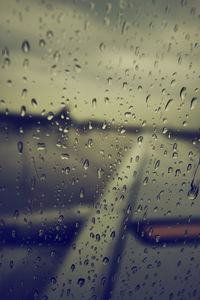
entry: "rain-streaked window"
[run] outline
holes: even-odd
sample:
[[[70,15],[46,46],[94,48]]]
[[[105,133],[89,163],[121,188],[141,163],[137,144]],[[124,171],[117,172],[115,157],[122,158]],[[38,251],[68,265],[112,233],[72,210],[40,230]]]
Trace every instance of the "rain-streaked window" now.
[[[0,279],[0,295],[2,299],[43,300],[68,299],[117,300],[200,299],[200,268],[199,264],[200,220],[200,89],[200,4],[198,0],[161,1],[157,0],[78,1],[27,0],[0,0]]]

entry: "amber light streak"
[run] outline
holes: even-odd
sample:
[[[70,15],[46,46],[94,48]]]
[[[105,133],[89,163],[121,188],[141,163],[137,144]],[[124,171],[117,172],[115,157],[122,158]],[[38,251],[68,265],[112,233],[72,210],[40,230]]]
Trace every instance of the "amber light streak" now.
[[[143,231],[146,238],[153,240],[157,237],[159,237],[159,241],[162,240],[184,239],[188,239],[199,238],[200,236],[200,222],[196,224],[183,224],[163,225],[165,224],[159,225],[160,224],[154,225],[148,225],[143,227]]]

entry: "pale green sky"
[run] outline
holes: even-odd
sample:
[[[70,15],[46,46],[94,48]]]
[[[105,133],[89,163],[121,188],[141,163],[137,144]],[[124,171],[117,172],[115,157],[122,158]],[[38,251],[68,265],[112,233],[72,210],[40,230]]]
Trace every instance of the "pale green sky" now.
[[[8,46],[10,63],[6,55],[1,55],[1,68],[0,75],[1,99],[5,100],[5,104],[0,101],[0,111],[20,112],[22,105],[26,106],[28,113],[39,114],[43,110],[56,112],[66,105],[70,110],[72,116],[79,120],[97,119],[110,121],[114,120],[115,124],[142,125],[152,126],[154,122],[158,127],[177,128],[184,130],[197,130],[200,126],[200,93],[199,89],[200,51],[199,43],[200,21],[200,1],[189,1],[187,5],[182,7],[179,1],[156,1],[154,5],[149,1],[115,1],[111,2],[103,1],[90,2],[86,1],[46,1],[43,5],[43,1],[8,1],[0,0],[0,45],[1,51]],[[31,44],[29,53],[23,53],[21,46],[25,39]],[[180,92],[183,87],[187,88],[184,99],[180,99]],[[45,48],[39,45],[40,38],[45,40]],[[31,103],[32,98],[36,99],[38,104],[35,108]],[[53,31],[53,37],[48,38],[48,31]],[[22,94],[23,89],[27,89],[27,95]],[[96,98],[96,105],[91,101]],[[191,110],[191,102],[194,97],[193,104]]]

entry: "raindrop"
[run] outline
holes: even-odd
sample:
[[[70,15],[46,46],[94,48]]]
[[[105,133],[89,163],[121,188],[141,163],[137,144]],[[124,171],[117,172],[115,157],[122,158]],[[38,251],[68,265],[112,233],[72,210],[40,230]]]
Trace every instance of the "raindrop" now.
[[[103,260],[103,264],[106,265],[109,263],[109,258],[108,257],[104,257]]]
[[[80,65],[76,64],[75,67],[75,71],[78,73],[80,73],[82,69]]]
[[[151,94],[147,95],[146,100],[147,106],[149,102],[149,100],[151,95],[149,95]]]
[[[191,200],[195,200],[197,197],[199,192],[200,176],[200,159],[199,162],[195,171],[193,179],[191,183],[190,190],[188,192],[188,198]]]
[[[26,113],[26,108],[27,107],[23,106],[22,105],[20,113],[21,117],[24,117]]]
[[[141,92],[142,90],[142,86],[140,84],[138,87],[138,91]]]
[[[23,98],[26,97],[28,90],[27,89],[23,89],[22,92],[22,96]]]
[[[61,155],[61,159],[64,160],[68,160],[70,156],[68,153],[62,153]]]
[[[184,101],[186,96],[186,89],[187,91],[186,87],[182,87],[181,91],[180,92],[180,97],[182,101]]]
[[[58,62],[61,56],[59,51],[55,51],[54,55],[53,56],[54,59],[56,63]]]
[[[173,168],[171,167],[168,168],[168,173],[172,173],[173,172]]]
[[[55,250],[51,250],[50,255],[52,257],[56,256],[55,255]]]
[[[127,119],[131,117],[131,112],[125,112],[125,116]]]
[[[157,169],[160,165],[160,160],[157,160],[155,164],[155,167],[153,168]]]
[[[80,190],[79,196],[81,199],[85,197],[84,196],[85,192],[83,187],[81,187]]]
[[[104,174],[104,170],[102,168],[98,168],[97,171],[97,175],[98,179],[101,179]]]
[[[75,269],[75,265],[73,264],[72,263],[71,267],[72,273]]]
[[[88,139],[88,146],[90,149],[93,145],[93,139]]]
[[[155,238],[156,243],[159,243],[160,239],[160,235],[156,235]]]
[[[178,25],[176,23],[173,29],[175,33],[176,32],[178,31]]]
[[[47,31],[46,35],[49,40],[51,40],[53,37],[53,33],[50,29],[49,31]]]
[[[141,144],[143,140],[143,136],[139,136],[137,139],[137,143],[140,145]]]
[[[170,84],[171,84],[171,87],[174,87],[176,84],[176,80],[174,80],[176,79],[172,80]]]
[[[100,235],[98,234],[96,234],[96,240],[99,241],[100,241]]]
[[[20,140],[17,144],[17,148],[19,153],[22,153],[23,151],[23,142],[21,141]]]
[[[177,143],[174,143],[173,146],[173,151],[176,151],[177,149]]]
[[[51,277],[50,281],[52,285],[56,284],[57,281],[55,277]]]
[[[104,51],[105,49],[105,45],[102,41],[102,43],[100,43],[99,47],[100,51]]]
[[[89,167],[89,161],[90,160],[86,159],[83,164],[83,167],[86,171]]]
[[[4,63],[7,68],[9,66],[11,62],[10,58],[6,57],[4,60]]]
[[[92,101],[92,106],[95,110],[96,107],[97,101],[95,97]]]
[[[24,40],[22,44],[22,50],[24,53],[28,53],[30,50],[30,45],[28,41],[26,40]]]
[[[49,112],[47,116],[47,120],[49,120],[49,121],[53,119],[54,115],[54,113],[53,112]]]
[[[150,178],[146,177],[145,178],[143,182],[144,186],[145,185],[148,183],[149,179]]]
[[[67,176],[70,172],[70,167],[66,167],[65,169],[65,173]]]
[[[84,285],[85,281],[85,279],[83,278],[79,278],[77,282],[77,284],[81,287]]]
[[[195,107],[197,100],[197,98],[195,97],[193,97],[190,104],[190,108],[192,111]]]
[[[167,110],[171,102],[172,104],[173,100],[174,99],[169,99],[165,106],[165,110]]]
[[[187,169],[187,171],[190,171],[192,167],[192,164],[188,164]]]
[[[44,39],[40,39],[39,42],[39,46],[42,48],[44,48],[46,43],[45,44],[45,40]]]
[[[113,240],[115,237],[115,231],[112,231],[110,235],[110,236]]]
[[[5,46],[2,50],[2,55],[5,56],[9,56],[9,50],[7,46]]]
[[[36,108],[38,104],[36,100],[37,99],[32,98],[31,103],[34,109],[35,108]]]
[[[23,66],[26,70],[27,69],[29,65],[29,61],[26,57],[26,60],[25,58],[23,62]]]
[[[45,143],[37,143],[37,149],[38,151],[42,151],[46,149],[46,147]]]

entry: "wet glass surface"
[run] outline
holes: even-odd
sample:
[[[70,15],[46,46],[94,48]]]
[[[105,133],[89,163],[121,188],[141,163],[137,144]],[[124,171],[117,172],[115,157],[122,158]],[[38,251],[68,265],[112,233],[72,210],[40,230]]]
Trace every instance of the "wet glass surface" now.
[[[0,294],[2,299],[88,299],[150,299],[200,299],[199,279],[200,205],[199,185],[200,181],[200,154],[199,49],[200,5],[198,1],[102,1],[12,1],[8,2],[1,0],[0,63],[0,260]]]

